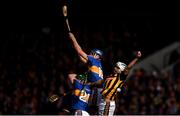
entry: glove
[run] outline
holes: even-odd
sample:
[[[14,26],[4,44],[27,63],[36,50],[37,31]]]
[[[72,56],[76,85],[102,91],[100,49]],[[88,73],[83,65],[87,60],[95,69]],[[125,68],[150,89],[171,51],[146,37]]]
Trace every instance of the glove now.
[[[59,96],[55,94],[54,94],[47,99],[52,103],[57,102],[55,101],[59,100]]]

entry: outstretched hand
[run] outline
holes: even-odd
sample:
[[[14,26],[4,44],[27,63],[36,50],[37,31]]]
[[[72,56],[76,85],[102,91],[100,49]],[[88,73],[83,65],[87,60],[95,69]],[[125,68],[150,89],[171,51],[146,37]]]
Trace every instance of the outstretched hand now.
[[[140,58],[142,56],[141,51],[137,51],[136,56],[138,58]]]
[[[74,34],[71,32],[68,33],[68,34],[70,38],[74,38]]]
[[[74,34],[70,32],[67,34],[71,37],[74,37]]]

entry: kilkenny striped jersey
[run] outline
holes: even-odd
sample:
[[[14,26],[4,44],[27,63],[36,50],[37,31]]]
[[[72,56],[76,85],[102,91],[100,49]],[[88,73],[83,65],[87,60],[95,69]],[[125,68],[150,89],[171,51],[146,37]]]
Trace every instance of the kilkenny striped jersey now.
[[[125,76],[124,73],[119,74],[113,75],[112,74],[106,78],[104,83],[103,88],[101,92],[102,95],[104,99],[115,100],[115,96],[117,95],[117,88],[121,88],[124,83],[124,80],[121,80],[120,77]]]

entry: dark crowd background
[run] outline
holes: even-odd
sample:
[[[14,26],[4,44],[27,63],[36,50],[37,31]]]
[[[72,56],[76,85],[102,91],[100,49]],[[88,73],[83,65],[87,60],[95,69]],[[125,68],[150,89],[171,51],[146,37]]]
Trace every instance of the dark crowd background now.
[[[0,52],[0,114],[58,114],[63,102],[61,102],[55,106],[48,101],[48,96],[55,94],[62,94],[67,92],[73,88],[67,81],[67,72],[72,69],[76,69],[77,73],[82,73],[86,69],[80,62],[76,53],[67,37],[67,32],[64,23],[61,7],[66,2],[59,0],[41,0],[39,1],[27,0],[25,1],[4,1],[2,9],[1,21]],[[70,0],[65,4],[68,4],[68,16],[71,28],[77,39],[84,51],[88,53],[93,48],[98,48],[104,51],[103,67],[105,71],[105,75],[109,73],[113,64],[118,60],[127,63],[133,59],[137,50],[141,50],[143,55],[142,60],[151,54],[176,41],[179,40],[178,28],[178,10],[174,5],[168,4],[164,5],[147,2],[141,3],[133,2],[102,1],[84,0]],[[173,76],[166,72],[162,75],[147,75],[145,71],[141,68],[134,71],[128,83],[128,93],[125,97],[120,95],[117,105],[116,114],[180,114],[180,70],[179,55],[177,55],[174,61]]]

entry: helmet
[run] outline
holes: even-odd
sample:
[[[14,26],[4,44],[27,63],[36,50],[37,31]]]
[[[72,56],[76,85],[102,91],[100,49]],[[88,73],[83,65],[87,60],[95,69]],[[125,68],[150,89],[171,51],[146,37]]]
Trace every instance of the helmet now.
[[[122,70],[120,71],[124,71],[124,69],[128,66],[126,64],[121,62],[117,62],[116,65],[118,67]]]
[[[90,51],[98,55],[102,58],[103,56],[103,52],[101,50],[97,49],[94,49]]]
[[[81,80],[82,81],[86,81],[87,79],[87,74],[85,73],[83,74],[79,74],[77,75],[77,79]]]

